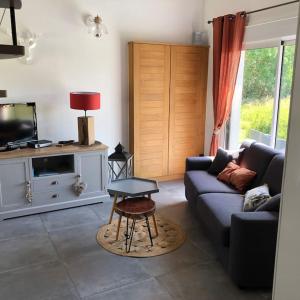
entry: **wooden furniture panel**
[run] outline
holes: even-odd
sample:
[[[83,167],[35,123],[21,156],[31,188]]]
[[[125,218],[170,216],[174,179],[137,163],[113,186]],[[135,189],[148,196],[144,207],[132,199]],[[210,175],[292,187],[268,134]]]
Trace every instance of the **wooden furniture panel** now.
[[[207,76],[208,54],[208,48],[203,47],[171,46],[171,71],[170,94],[170,115],[169,148],[169,174],[183,174],[185,170],[185,161],[187,156],[196,156],[204,153],[204,137],[206,96]]]
[[[130,55],[130,102],[130,135],[131,137],[130,150],[134,155],[134,175],[147,178],[164,176],[168,174],[168,146],[169,100],[170,64],[170,46],[166,45],[155,45],[130,43],[129,49]]]
[[[185,157],[203,154],[204,136],[208,54],[208,47],[202,46],[131,42],[129,46],[129,73],[130,123],[130,150],[134,155],[134,175],[147,178],[153,178],[159,180],[169,180],[182,177],[185,170]]]

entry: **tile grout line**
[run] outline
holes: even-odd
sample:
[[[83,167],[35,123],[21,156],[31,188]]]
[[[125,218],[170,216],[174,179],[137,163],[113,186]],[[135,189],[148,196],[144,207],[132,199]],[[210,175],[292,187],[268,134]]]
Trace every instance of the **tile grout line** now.
[[[29,265],[25,265],[18,267],[3,271],[0,271],[0,275],[6,274],[6,273],[19,271],[27,269],[34,267],[39,266],[50,263],[56,262],[59,260],[55,259],[53,260],[47,260],[42,262],[27,264]]]
[[[73,280],[67,268],[65,263],[61,258],[60,256],[57,248],[51,237],[51,232],[48,231],[44,222],[43,218],[40,216],[44,227],[45,227],[47,234],[49,240],[54,249],[57,256],[57,261],[62,265],[64,270],[65,270],[67,276],[71,283],[73,287],[77,297],[79,298],[77,299],[82,299],[74,281]]]
[[[86,296],[80,299],[86,300],[90,298],[90,297],[97,296],[103,296],[104,294],[119,290],[123,288],[127,287],[129,288],[138,284],[140,284],[152,279],[153,279],[158,282],[156,278],[154,276],[150,276],[150,277],[145,279],[141,281],[131,283],[122,285],[114,288],[104,290],[101,292],[97,292],[90,295]],[[165,288],[164,290],[167,292]],[[130,298],[129,300],[131,300]],[[168,294],[169,296],[169,293]]]

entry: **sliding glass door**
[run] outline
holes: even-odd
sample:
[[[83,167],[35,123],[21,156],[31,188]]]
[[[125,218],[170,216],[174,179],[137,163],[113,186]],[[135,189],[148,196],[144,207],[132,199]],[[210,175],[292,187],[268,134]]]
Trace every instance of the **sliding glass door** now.
[[[237,90],[241,89],[239,95],[236,95],[233,104],[229,133],[229,140],[231,148],[237,147],[240,143],[246,139],[253,139],[278,149],[284,152],[286,142],[292,78],[293,72],[294,52],[295,48],[294,44],[282,42],[279,47],[262,48],[245,50],[242,56],[239,74]]]
[[[278,107],[278,115],[276,135],[275,148],[279,150],[284,150],[285,148],[287,136],[289,115],[290,103],[291,92],[293,75],[293,70],[295,49],[295,45],[286,45],[283,49],[283,57],[281,77],[280,87],[280,91]]]

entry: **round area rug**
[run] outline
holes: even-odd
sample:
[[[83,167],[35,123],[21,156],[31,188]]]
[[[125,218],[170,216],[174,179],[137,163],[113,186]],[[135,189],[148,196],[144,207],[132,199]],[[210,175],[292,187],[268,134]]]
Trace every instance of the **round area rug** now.
[[[156,214],[156,219],[158,230],[158,237],[154,237],[153,238],[153,247],[151,244],[145,220],[139,220],[136,224],[131,247],[130,252],[126,254],[125,243],[126,218],[122,218],[120,232],[118,241],[116,241],[116,233],[118,220],[114,219],[111,224],[105,225],[100,228],[97,234],[97,240],[100,245],[108,251],[122,256],[137,257],[150,257],[162,255],[173,251],[181,246],[184,242],[186,237],[184,232],[181,227],[168,220]],[[152,234],[154,236],[155,232],[152,218],[150,216],[149,220]],[[132,221],[133,220],[129,220],[129,229]]]

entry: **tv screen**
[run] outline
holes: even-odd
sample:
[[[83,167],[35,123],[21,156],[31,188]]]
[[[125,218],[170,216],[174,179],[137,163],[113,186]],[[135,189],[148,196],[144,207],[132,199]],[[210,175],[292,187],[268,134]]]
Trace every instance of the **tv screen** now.
[[[35,103],[12,103],[10,104],[0,104],[0,146],[5,146],[11,143],[20,143],[29,141],[38,138],[37,133],[36,110]]]

